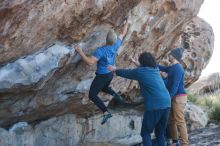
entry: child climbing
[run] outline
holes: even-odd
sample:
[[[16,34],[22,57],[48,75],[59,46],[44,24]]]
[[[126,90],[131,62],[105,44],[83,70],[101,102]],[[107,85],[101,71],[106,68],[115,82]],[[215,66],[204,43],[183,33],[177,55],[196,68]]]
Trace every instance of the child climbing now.
[[[144,52],[139,57],[139,62],[135,62],[136,65],[141,65],[134,69],[121,69],[115,70],[117,69],[113,66],[108,66],[109,70],[117,72],[116,73],[116,75],[129,79],[133,80],[137,80],[140,86],[140,91],[142,95],[144,98],[144,115],[142,123],[141,134],[143,141],[143,145],[146,146],[152,146],[151,134],[155,128],[155,132],[156,140],[159,146],[165,146],[165,140],[164,136],[166,129],[169,114],[171,103],[170,97],[161,77],[160,78],[160,74],[155,58],[150,54],[152,53]]]
[[[126,36],[128,29],[128,22],[127,18],[124,23],[123,31],[117,38],[117,36],[114,31],[115,30],[110,30],[107,35],[106,40],[106,45],[101,47],[98,47],[94,53],[90,56],[85,55],[79,45],[75,47],[76,50],[82,58],[88,65],[92,65],[96,63],[97,63],[96,77],[94,79],[90,87],[89,94],[89,99],[95,103],[103,113],[103,119],[101,123],[102,124],[106,123],[108,119],[112,117],[112,114],[110,113],[105,105],[102,100],[98,97],[98,92],[102,91],[113,96],[116,100],[118,103],[123,104],[124,102],[122,97],[120,96],[110,87],[109,86],[113,78],[113,73],[106,68],[110,65],[114,65],[116,57],[118,50],[122,43],[123,38]],[[130,14],[130,12],[128,18],[129,20]]]

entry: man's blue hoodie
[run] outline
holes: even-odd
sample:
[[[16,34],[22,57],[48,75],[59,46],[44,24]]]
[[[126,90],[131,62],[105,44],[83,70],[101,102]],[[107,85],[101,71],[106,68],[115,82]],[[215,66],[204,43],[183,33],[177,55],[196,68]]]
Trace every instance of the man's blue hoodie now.
[[[116,70],[116,74],[119,76],[129,79],[133,80],[137,80],[140,86],[140,91],[142,95],[144,98],[144,106],[145,110],[152,110],[165,109],[171,107],[171,101],[169,93],[166,88],[162,79],[160,75],[159,70],[158,68],[142,67],[137,67],[139,68],[131,69],[122,69]]]

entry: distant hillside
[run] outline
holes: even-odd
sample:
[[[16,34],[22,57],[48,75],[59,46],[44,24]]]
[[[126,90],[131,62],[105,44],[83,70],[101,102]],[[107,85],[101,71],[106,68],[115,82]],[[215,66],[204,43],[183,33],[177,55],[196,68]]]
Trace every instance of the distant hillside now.
[[[193,95],[200,94],[201,94],[213,92],[219,89],[220,89],[220,74],[218,73],[213,73],[213,74],[201,78],[190,86],[187,90],[190,94],[195,94]]]

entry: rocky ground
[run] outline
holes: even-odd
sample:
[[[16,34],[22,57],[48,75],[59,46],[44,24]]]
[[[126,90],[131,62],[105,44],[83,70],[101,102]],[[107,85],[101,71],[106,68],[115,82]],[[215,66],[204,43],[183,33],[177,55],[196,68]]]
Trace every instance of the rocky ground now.
[[[189,137],[190,139],[190,146],[220,146],[220,125],[210,125],[205,128],[193,131],[194,132],[191,132]]]

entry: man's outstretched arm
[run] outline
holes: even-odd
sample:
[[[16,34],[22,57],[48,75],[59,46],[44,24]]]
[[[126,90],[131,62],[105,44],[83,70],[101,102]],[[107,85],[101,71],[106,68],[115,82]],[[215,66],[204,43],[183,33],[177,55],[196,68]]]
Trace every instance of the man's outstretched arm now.
[[[75,50],[78,52],[81,57],[88,65],[92,65],[96,63],[98,60],[97,58],[93,56],[89,56],[85,55],[85,54],[79,46],[77,46],[79,45],[75,46]]]
[[[122,41],[126,35],[128,31],[128,27],[129,25],[128,21],[130,18],[130,14],[131,16],[130,11],[128,17],[125,21],[127,22],[124,24],[123,30],[121,34],[120,33],[119,37]]]
[[[116,69],[116,67],[114,66],[110,66],[112,65],[108,66],[108,70],[112,72],[115,72],[117,76],[118,76],[129,79],[134,80],[138,80],[139,79],[138,74],[138,68],[134,69]]]

